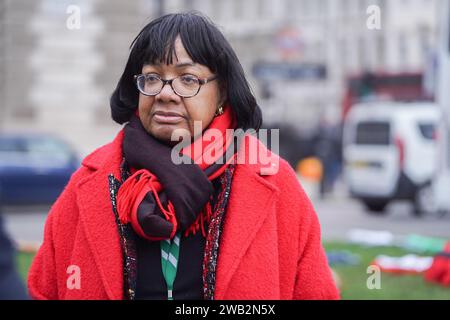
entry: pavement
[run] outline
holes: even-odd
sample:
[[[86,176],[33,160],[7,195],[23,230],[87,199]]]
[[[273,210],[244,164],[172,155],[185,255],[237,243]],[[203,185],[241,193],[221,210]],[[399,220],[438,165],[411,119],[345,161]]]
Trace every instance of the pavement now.
[[[322,229],[322,236],[324,240],[346,240],[351,229],[364,229],[376,231],[387,231],[397,236],[406,236],[411,234],[415,234],[432,237],[442,237],[450,240],[450,213],[444,216],[430,215],[426,215],[422,217],[417,217],[412,214],[412,206],[407,202],[397,202],[390,204],[387,208],[385,213],[381,215],[375,215],[371,213],[359,202],[355,200],[347,198],[338,198],[333,197],[319,201],[313,201]]]

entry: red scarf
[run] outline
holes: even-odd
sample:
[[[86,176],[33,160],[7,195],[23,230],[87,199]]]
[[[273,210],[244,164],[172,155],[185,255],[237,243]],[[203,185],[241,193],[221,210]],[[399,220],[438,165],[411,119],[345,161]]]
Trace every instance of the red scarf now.
[[[159,209],[167,221],[171,223],[172,227],[170,238],[172,238],[178,230],[179,226],[176,216],[176,209],[169,198],[165,209],[159,195],[165,190],[157,176],[145,168],[138,170],[131,168],[132,175],[124,182],[119,189],[117,200],[117,209],[121,223],[125,224],[130,223],[138,235],[149,240],[156,241],[166,239],[166,237],[159,237],[146,234],[139,222],[138,217],[138,209],[149,191],[152,193]],[[209,182],[221,175],[229,164],[235,159],[235,153],[221,165],[212,162],[223,159],[226,151],[233,144],[234,140],[233,131],[227,133],[227,129],[234,129],[236,126],[236,121],[231,108],[228,106],[224,108],[224,113],[215,117],[211,123],[201,136],[188,146],[182,149],[181,154],[187,156],[207,174]],[[212,209],[209,201],[198,215],[195,221],[185,232],[186,237],[189,233],[195,234],[201,228],[202,233],[206,238],[206,232],[204,228],[204,223],[209,223],[212,215]],[[217,138],[212,132],[213,129],[220,131],[220,138]]]

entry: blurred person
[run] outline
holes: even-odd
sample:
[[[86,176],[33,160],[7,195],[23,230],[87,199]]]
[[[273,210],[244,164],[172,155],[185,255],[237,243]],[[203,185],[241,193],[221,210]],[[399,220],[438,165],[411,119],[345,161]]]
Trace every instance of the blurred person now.
[[[113,142],[98,149],[84,159],[81,167],[72,177],[68,185],[51,209],[45,227],[44,241],[31,267],[28,283],[31,296],[36,299],[287,299],[339,299],[339,294],[332,277],[321,242],[319,222],[312,205],[299,184],[295,174],[287,162],[270,153],[253,134],[237,136],[238,143],[229,140],[225,129],[259,130],[262,122],[261,112],[252,94],[240,63],[229,43],[215,25],[198,13],[166,15],[148,23],[133,41],[128,62],[110,101],[112,118],[124,126]],[[278,170],[272,174],[263,174],[263,164],[249,162],[249,153],[255,144],[275,161],[279,161]],[[220,147],[213,163],[207,163],[203,156],[213,142]],[[174,163],[174,154],[194,162]],[[200,158],[194,156],[196,147],[204,147]],[[209,135],[214,130],[222,135],[212,141]],[[186,134],[173,140],[173,135],[181,129]],[[195,123],[200,123],[201,129],[196,133]],[[186,142],[178,151],[179,141]]]
[[[334,185],[341,172],[342,162],[342,133],[341,125],[330,123],[323,118],[320,123],[318,134],[315,138],[315,154],[321,159],[324,169],[324,174],[321,183],[321,196],[323,197],[328,193],[333,193]]]
[[[15,250],[4,228],[3,222],[3,218],[0,212],[0,300],[27,300],[28,298],[25,288],[16,270],[15,255]],[[0,210],[1,212],[1,204],[0,206]]]

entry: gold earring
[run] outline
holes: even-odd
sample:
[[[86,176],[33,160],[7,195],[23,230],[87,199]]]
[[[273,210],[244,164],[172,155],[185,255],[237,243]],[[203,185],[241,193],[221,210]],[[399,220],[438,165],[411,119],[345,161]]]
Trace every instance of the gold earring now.
[[[216,111],[215,116],[218,116],[223,114],[224,113],[223,106],[219,106],[217,110]]]

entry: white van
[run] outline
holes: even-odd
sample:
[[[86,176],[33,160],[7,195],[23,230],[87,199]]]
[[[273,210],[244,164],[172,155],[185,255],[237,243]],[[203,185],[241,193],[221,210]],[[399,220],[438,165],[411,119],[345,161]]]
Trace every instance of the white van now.
[[[389,102],[384,101],[358,104],[352,107],[344,124],[343,148],[344,168],[344,176],[352,196],[362,201],[371,212],[382,213],[389,202],[399,199],[410,200],[414,205],[414,213],[419,214],[433,210],[433,203],[431,195],[431,181],[437,170],[437,142],[441,110],[434,103],[417,102],[411,103]]]

